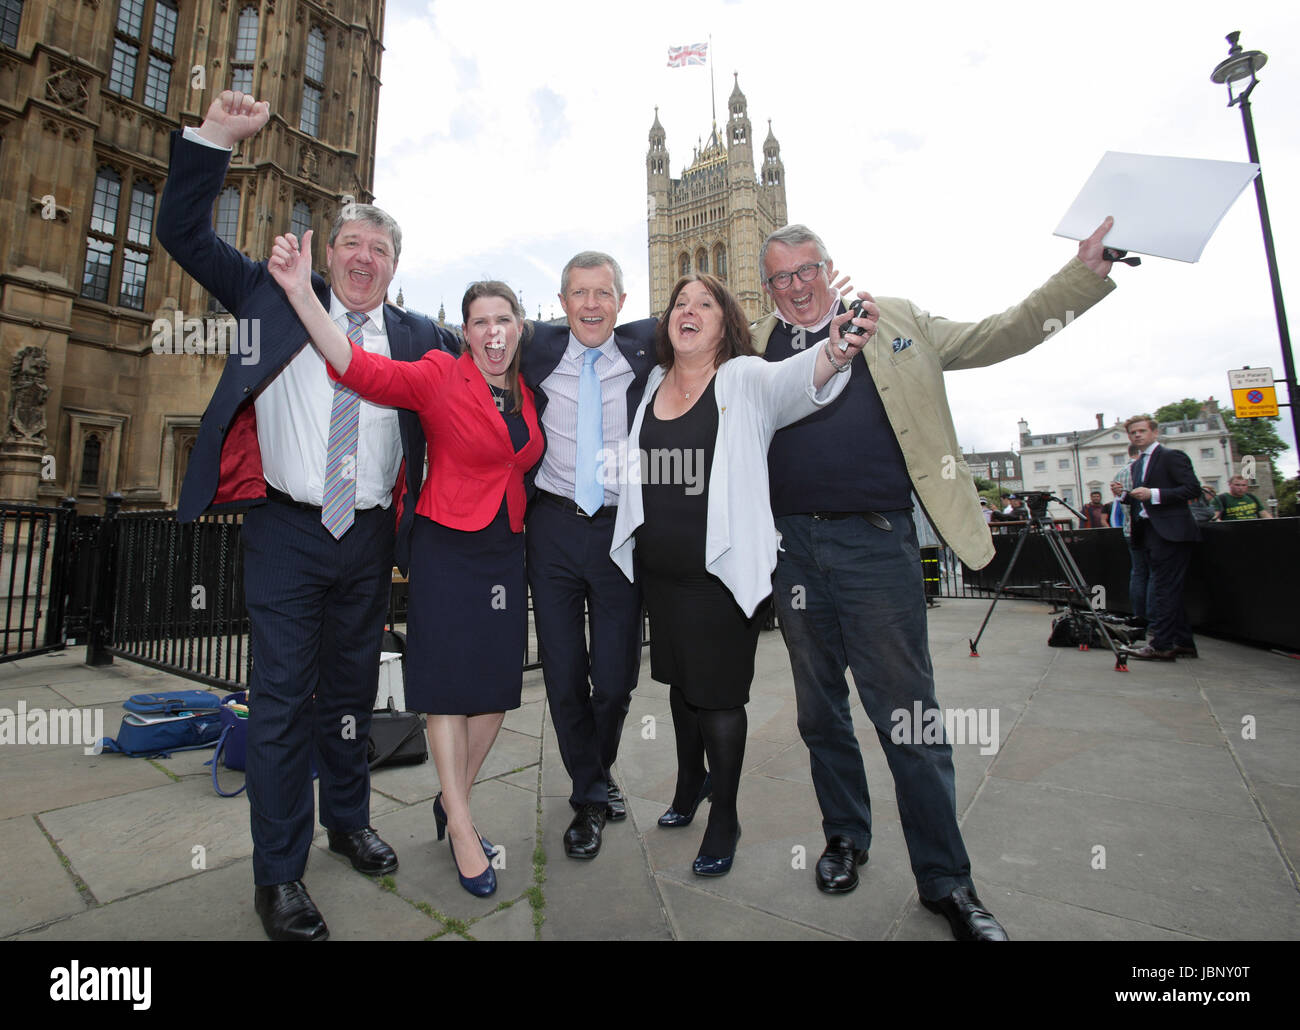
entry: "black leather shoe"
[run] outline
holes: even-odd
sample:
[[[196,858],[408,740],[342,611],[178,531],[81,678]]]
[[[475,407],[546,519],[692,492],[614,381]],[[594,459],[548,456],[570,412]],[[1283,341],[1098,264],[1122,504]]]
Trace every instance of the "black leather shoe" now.
[[[398,861],[393,849],[381,839],[371,827],[367,827],[348,833],[328,830],[329,849],[348,858],[356,870],[368,875],[381,875],[393,872],[398,868]]]
[[[266,934],[271,941],[328,941],[328,929],[319,911],[308,894],[301,880],[255,887],[255,910],[261,919]]]
[[[1004,929],[996,919],[983,905],[973,888],[960,887],[944,898],[934,901],[922,898],[922,904],[931,911],[943,915],[948,921],[955,939],[959,941],[1005,941],[1009,939]]]
[[[841,835],[834,835],[828,839],[826,847],[816,865],[816,884],[819,890],[828,894],[839,894],[851,892],[859,885],[857,866],[867,864],[869,852],[865,849],[857,849],[849,837]]]
[[[1172,650],[1175,655],[1183,657],[1195,658],[1199,657],[1197,649],[1193,643],[1188,645],[1175,645]]]
[[[1176,650],[1159,650],[1150,645],[1138,649],[1126,651],[1128,658],[1144,661],[1175,661],[1177,656]]]
[[[601,845],[601,833],[605,825],[607,816],[607,805],[593,803],[580,806],[564,835],[565,852],[569,857],[579,859],[592,859],[598,855]]]
[[[617,784],[612,779],[608,779],[608,794],[607,817],[608,821],[615,822],[625,819],[627,815],[626,804],[624,796]]]

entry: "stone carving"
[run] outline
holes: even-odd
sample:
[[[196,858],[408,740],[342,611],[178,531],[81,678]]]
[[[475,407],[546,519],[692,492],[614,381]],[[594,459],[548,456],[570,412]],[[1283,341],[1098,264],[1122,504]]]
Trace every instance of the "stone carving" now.
[[[40,347],[30,346],[17,351],[11,369],[11,384],[7,442],[29,443],[44,448],[47,444],[46,435],[45,401],[50,391],[44,380],[50,363]]]
[[[70,68],[65,68],[46,78],[45,89],[46,99],[62,109],[84,113],[88,102],[89,96],[85,78]]]

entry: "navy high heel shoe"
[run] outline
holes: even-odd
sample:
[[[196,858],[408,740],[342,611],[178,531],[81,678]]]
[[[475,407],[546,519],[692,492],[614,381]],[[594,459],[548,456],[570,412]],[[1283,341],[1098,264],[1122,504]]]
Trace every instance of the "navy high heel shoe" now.
[[[680,813],[671,807],[658,819],[658,825],[665,828],[676,828],[688,826],[692,821],[700,804],[711,796],[711,774],[706,773],[705,779],[697,797],[687,813]]]
[[[440,791],[433,801],[433,812],[435,820],[437,841],[444,840],[448,819],[441,801],[442,795]],[[485,837],[480,836],[480,842],[485,855],[490,859],[496,856],[497,848]]]
[[[717,877],[725,875],[731,870],[741,833],[740,826],[737,827],[736,840],[733,846],[732,853],[723,857],[711,857],[699,853],[693,863],[693,871],[695,875],[706,877]]]
[[[466,891],[477,897],[487,897],[493,894],[497,888],[497,882],[494,870],[490,863],[484,872],[472,878],[468,878],[460,872],[460,868],[455,858],[454,843],[449,840],[451,855],[456,866],[458,878],[461,885]]]

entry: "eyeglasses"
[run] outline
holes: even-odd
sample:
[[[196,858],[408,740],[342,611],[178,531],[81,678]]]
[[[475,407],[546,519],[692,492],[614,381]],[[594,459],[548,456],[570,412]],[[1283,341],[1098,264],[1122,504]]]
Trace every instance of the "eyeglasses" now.
[[[817,277],[820,271],[825,265],[825,260],[814,263],[807,263],[797,268],[794,273],[786,271],[780,272],[768,277],[766,281],[773,289],[784,290],[790,287],[796,275],[801,282],[810,282]]]

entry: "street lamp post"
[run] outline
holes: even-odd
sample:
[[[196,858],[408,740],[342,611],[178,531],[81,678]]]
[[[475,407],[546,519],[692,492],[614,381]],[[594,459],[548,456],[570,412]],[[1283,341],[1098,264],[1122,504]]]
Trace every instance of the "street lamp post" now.
[[[1268,59],[1266,54],[1255,50],[1243,51],[1238,41],[1241,32],[1233,31],[1225,37],[1230,46],[1229,57],[1217,65],[1211,76],[1213,82],[1227,85],[1229,97],[1228,106],[1240,106],[1249,156],[1251,163],[1260,164],[1249,100],[1249,96],[1257,84],[1256,71],[1264,66]],[[1254,182],[1269,271],[1282,354],[1285,379],[1294,437],[1300,448],[1300,410],[1297,406],[1298,394],[1295,368],[1261,171],[1255,178]],[[1234,84],[1247,81],[1245,88],[1234,92]]]

